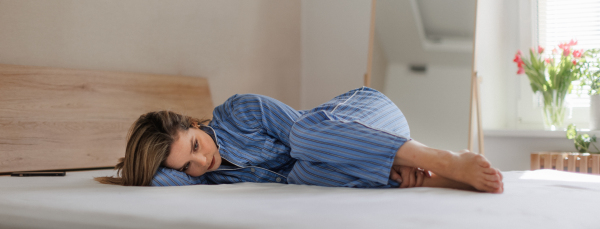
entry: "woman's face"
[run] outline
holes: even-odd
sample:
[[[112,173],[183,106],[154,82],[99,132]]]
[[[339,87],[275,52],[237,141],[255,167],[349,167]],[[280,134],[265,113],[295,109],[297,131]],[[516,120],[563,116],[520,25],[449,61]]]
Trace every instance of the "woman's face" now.
[[[172,144],[170,153],[165,162],[165,166],[177,170],[184,172],[191,176],[200,176],[207,172],[214,171],[220,166],[222,160],[216,145],[211,137],[203,131],[197,128],[190,128],[187,130],[179,131],[177,140]]]

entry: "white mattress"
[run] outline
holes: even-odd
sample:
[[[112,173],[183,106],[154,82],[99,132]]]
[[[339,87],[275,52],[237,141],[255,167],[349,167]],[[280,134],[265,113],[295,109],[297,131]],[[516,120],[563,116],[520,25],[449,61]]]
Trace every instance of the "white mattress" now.
[[[600,228],[600,176],[587,175],[548,170],[504,172],[505,194],[491,194],[435,188],[387,189],[364,189],[334,188],[294,185],[245,183],[229,185],[171,187],[125,187],[99,184],[91,179],[95,176],[114,174],[110,169],[100,171],[70,172],[64,177],[0,177],[0,228],[188,228],[512,228]]]

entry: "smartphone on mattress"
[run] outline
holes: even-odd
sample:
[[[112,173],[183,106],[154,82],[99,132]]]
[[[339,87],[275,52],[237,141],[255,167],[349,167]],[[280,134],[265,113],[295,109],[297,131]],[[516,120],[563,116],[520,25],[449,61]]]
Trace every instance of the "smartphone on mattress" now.
[[[60,171],[62,172],[15,172],[11,173],[11,176],[23,177],[36,176],[65,176],[66,172],[64,171]]]

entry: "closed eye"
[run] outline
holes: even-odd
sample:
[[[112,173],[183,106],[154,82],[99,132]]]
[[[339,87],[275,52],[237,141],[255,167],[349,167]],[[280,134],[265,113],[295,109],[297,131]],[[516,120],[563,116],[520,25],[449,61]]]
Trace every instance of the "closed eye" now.
[[[199,147],[198,141],[196,138],[194,146],[194,151],[197,151]]]

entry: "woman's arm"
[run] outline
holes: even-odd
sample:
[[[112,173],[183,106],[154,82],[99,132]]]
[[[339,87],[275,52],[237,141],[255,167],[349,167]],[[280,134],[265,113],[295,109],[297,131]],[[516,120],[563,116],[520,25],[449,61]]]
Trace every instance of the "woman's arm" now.
[[[215,108],[214,116],[218,119],[223,119],[221,123],[227,123],[232,124],[231,128],[235,128],[241,133],[246,133],[262,131],[289,146],[289,134],[292,127],[297,120],[301,116],[300,112],[285,104],[277,100],[264,95],[250,94],[236,94],[228,99],[225,103]]]
[[[208,184],[212,184],[204,176],[194,177],[190,176],[183,172],[168,168],[163,167],[159,167],[151,182],[151,186],[180,186],[187,185]]]

